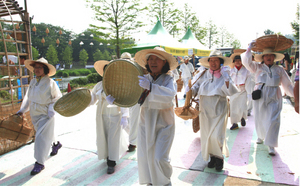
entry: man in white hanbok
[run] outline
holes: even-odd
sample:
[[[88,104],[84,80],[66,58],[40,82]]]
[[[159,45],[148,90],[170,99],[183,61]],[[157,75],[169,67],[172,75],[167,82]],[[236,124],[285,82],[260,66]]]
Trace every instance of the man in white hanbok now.
[[[181,64],[179,68],[181,78],[183,82],[184,88],[185,89],[188,85],[189,80],[192,79],[192,75],[194,71],[194,67],[193,67],[192,63],[189,62],[190,58],[187,56],[185,56],[184,59],[184,63]]]
[[[241,125],[244,126],[246,125],[247,113],[247,91],[246,87],[250,85],[251,79],[251,73],[242,65],[241,60],[240,54],[247,50],[237,49],[236,49],[232,55],[230,57],[233,61],[234,62],[230,65],[231,69],[230,74],[232,80],[236,86],[239,90],[239,92],[231,96],[230,97],[230,117],[232,126],[231,126],[230,130],[234,130],[239,128],[238,123],[239,122],[241,122]]]
[[[259,89],[263,86],[261,98],[257,100],[253,100],[254,109],[255,125],[258,138],[256,143],[260,144],[263,143],[269,147],[269,155],[275,155],[275,151],[274,147],[278,147],[278,139],[280,124],[280,115],[282,108],[282,94],[279,86],[281,85],[287,95],[293,97],[293,85],[290,79],[284,69],[273,62],[283,60],[284,55],[280,53],[275,53],[272,49],[266,48],[262,54],[255,54],[255,61],[260,62],[265,62],[261,64],[253,62],[252,59],[251,49],[254,45],[255,41],[252,41],[249,45],[248,49],[245,53],[241,54],[242,63],[251,73],[255,73],[256,80],[255,78],[256,83],[255,90]]]
[[[127,145],[125,135],[123,129],[127,126],[128,122],[129,112],[128,108],[123,108],[113,105],[114,99],[111,95],[106,96],[106,95],[103,89],[102,81],[97,83],[91,92],[92,99],[90,105],[97,103],[96,127],[97,143],[97,152],[99,160],[106,159],[108,167],[107,171],[108,175],[114,173],[114,168],[117,162],[126,151]],[[103,77],[103,70],[109,62],[102,60],[95,62],[94,67],[97,72]]]
[[[225,67],[233,61],[227,57],[223,57],[221,51],[216,50],[211,52],[210,56],[199,60],[199,63],[203,66],[209,68],[196,82],[191,88],[193,96],[199,96],[199,110],[200,112],[199,117],[200,121],[201,149],[201,153],[204,160],[206,161],[211,160],[208,164],[208,168],[215,168],[218,172],[223,169],[224,160],[223,153],[227,158],[229,154],[226,139],[226,129],[229,109],[228,108],[228,102],[226,96],[231,96],[239,91],[238,90],[230,78],[229,74],[230,72],[230,67]],[[185,92],[189,91],[188,87]],[[220,68],[222,64],[224,67]]]
[[[45,167],[44,164],[47,158],[52,142],[55,142],[54,128],[55,124],[54,117],[55,113],[53,108],[54,104],[62,95],[57,85],[54,80],[48,77],[55,75],[56,71],[55,67],[53,65],[49,64],[47,60],[43,58],[41,58],[35,61],[31,60],[25,60],[25,65],[28,70],[35,73],[36,77],[31,81],[24,98],[20,110],[16,113],[21,115],[26,112],[30,111],[31,120],[33,125],[36,132],[35,136],[34,151],[34,156],[36,160],[33,170],[31,171],[31,175],[35,175],[42,171]],[[57,144],[53,143],[52,150],[50,154],[52,156],[56,155],[58,151],[62,146],[58,140]]]
[[[141,103],[141,108],[138,135],[138,146],[137,150],[138,160],[139,184],[163,185],[171,185],[172,165],[171,167],[169,155],[175,132],[175,122],[174,105],[173,103],[177,90],[175,89],[173,77],[165,73],[176,68],[178,64],[175,58],[170,54],[166,52],[161,47],[157,47],[154,49],[148,49],[140,51],[135,55],[135,59],[142,67],[147,68],[149,74],[143,76],[139,76],[139,85],[147,91],[148,91],[148,96]]]

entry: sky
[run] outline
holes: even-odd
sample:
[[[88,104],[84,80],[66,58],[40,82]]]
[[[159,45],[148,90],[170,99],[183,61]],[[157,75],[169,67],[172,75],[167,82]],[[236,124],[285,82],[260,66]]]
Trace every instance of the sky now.
[[[196,13],[197,16],[200,21],[200,25],[203,26],[210,20],[218,27],[225,27],[229,33],[231,33],[241,42],[242,48],[246,48],[251,41],[263,35],[265,30],[270,29],[276,33],[280,32],[284,35],[293,33],[290,23],[296,20],[297,2],[298,4],[300,0],[218,0],[168,0],[174,2],[174,6],[183,10],[184,3],[188,3],[189,6],[192,7],[191,11]],[[32,23],[44,23],[51,24],[55,26],[60,26],[67,30],[72,31],[78,34],[86,30],[89,26],[89,24],[98,24],[93,20],[94,12],[86,6],[85,0],[27,0],[27,8],[30,16],[34,16]],[[137,37],[141,37],[147,34],[144,29]],[[19,5],[24,8],[24,0],[19,0]],[[149,0],[142,0],[143,3],[151,1]],[[150,30],[153,26],[155,25],[150,25]]]

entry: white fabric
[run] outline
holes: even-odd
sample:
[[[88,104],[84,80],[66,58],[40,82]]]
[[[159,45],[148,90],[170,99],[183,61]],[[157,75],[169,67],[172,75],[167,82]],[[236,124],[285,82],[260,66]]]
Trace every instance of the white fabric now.
[[[173,106],[173,101],[176,94],[176,90],[174,86],[174,82],[171,76],[164,74],[160,75],[156,81],[153,80],[150,74],[145,76],[152,82],[152,89],[141,108],[138,132],[138,145],[137,151],[139,179],[140,184],[146,184],[151,183],[154,185],[165,185],[171,182],[170,178],[172,174],[172,167],[170,163],[169,155],[175,132],[175,118]]]
[[[193,65],[189,62],[186,64],[184,63],[180,65],[179,71],[180,71],[182,72],[181,77],[184,78],[189,78],[193,77],[190,75],[194,72],[194,68]]]
[[[95,104],[98,100],[97,107],[96,126],[97,144],[98,160],[106,159],[108,156],[110,161],[118,161],[122,155],[127,151],[127,145],[125,135],[120,124],[122,117],[128,117],[129,115],[128,108],[122,108],[115,106],[108,106],[109,104],[105,98],[107,98],[103,90],[102,82],[98,82],[94,87],[91,92],[92,99],[90,105]]]
[[[245,89],[246,87],[247,95],[247,107],[248,113],[251,113],[253,106],[252,93],[254,89],[255,83],[254,74],[252,73],[250,73],[250,82],[246,85]]]
[[[150,86],[150,81],[146,78],[143,76],[138,76],[139,80],[139,86],[143,88],[144,89],[150,90],[151,89]]]
[[[208,162],[210,155],[218,157],[223,159],[223,153],[226,157],[230,156],[225,138],[226,136],[226,128],[228,116],[228,104],[226,96],[230,96],[238,92],[238,90],[234,84],[230,80],[228,88],[223,77],[217,78],[213,78],[211,73],[207,70],[197,81],[192,88],[193,95],[197,94],[199,98],[199,108],[200,112],[199,117],[200,121],[201,149],[201,153],[204,160]]]
[[[8,55],[8,60],[9,60],[13,63],[15,64],[18,63],[18,57],[13,55]],[[6,56],[3,56],[3,63],[6,63],[7,59],[6,61]]]
[[[240,122],[242,118],[247,119],[248,110],[247,103],[247,91],[245,87],[250,86],[247,84],[250,84],[251,80],[251,74],[243,65],[239,70],[235,67],[231,69],[230,74],[232,80],[235,84],[239,90],[240,92],[237,93],[231,96],[230,97],[230,114],[231,124],[235,123]]]
[[[133,145],[137,145],[138,128],[139,119],[140,115],[140,105],[138,104],[135,105],[129,108],[129,125],[130,129],[129,134],[129,144]]]
[[[53,112],[53,105],[62,95],[57,85],[54,80],[53,80],[47,76],[43,76],[38,84],[35,78],[31,81],[28,89],[24,99],[22,103],[21,108],[19,112],[24,113],[30,110],[31,120],[34,126],[36,132],[35,137],[34,152],[34,156],[37,162],[43,165],[49,154],[50,149],[51,145],[55,140],[54,129],[55,124],[54,117],[48,117],[49,110]]]
[[[241,55],[242,63],[250,72],[255,73],[256,83],[255,90],[261,87],[261,83],[265,83],[265,84],[262,90],[262,97],[258,100],[253,100],[255,120],[255,125],[258,138],[265,140],[264,144],[269,146],[276,147],[278,146],[278,137],[280,125],[280,115],[282,108],[282,96],[281,91],[279,86],[282,86],[287,95],[293,97],[293,85],[284,69],[281,67],[274,64],[271,68],[264,64],[256,63],[252,61],[252,56],[251,52],[246,52]]]

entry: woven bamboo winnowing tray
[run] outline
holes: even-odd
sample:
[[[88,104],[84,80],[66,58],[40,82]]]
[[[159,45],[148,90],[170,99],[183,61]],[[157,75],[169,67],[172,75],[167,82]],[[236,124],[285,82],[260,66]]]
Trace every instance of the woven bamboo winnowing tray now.
[[[91,97],[90,90],[85,88],[81,88],[83,89],[77,89],[70,92],[65,95],[58,100],[56,102],[54,105],[54,110],[60,114],[61,115],[67,117],[73,116],[80,113],[81,112],[86,108],[87,108],[91,101]]]
[[[110,95],[115,98],[114,104],[121,107],[130,107],[136,105],[143,91],[143,90],[139,85],[139,80],[138,75],[143,76],[143,72],[140,66],[136,63],[129,61],[130,60],[117,59],[109,63],[104,72],[103,79],[103,88],[106,95]]]
[[[294,44],[293,40],[287,38],[281,35],[277,35],[277,34],[275,35],[268,35],[257,38],[254,47],[250,50],[257,52],[263,52],[264,49],[269,48],[273,49],[274,52],[278,51],[282,51],[289,48]]]

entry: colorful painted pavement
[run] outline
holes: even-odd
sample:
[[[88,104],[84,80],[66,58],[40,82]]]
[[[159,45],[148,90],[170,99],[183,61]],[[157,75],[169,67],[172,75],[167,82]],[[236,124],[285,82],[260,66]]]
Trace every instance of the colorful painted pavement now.
[[[231,125],[229,118],[227,129],[227,138],[230,156],[225,159],[224,169],[221,173],[206,167],[207,162],[202,160],[200,150],[200,133],[193,133],[191,122],[176,118],[176,133],[170,156],[173,168],[172,185],[223,185],[228,176],[274,183],[279,183],[293,185],[299,185],[300,166],[298,157],[300,152],[299,147],[299,133],[300,129],[299,120],[299,115],[295,114],[290,104],[285,100],[282,115],[282,123],[280,131],[279,146],[276,150],[277,154],[273,157],[269,156],[267,147],[262,144],[259,145],[255,143],[257,138],[254,126],[253,116],[248,117],[246,126],[234,131],[229,130]],[[111,175],[106,174],[107,165],[104,160],[99,161],[96,154],[95,115],[96,107],[89,107],[83,112],[76,116],[67,118],[57,115],[57,120],[56,130],[63,147],[57,156],[49,158],[45,165],[46,169],[36,176],[29,176],[35,161],[33,157],[33,144],[28,145],[4,155],[0,156],[0,185],[139,185],[138,180],[137,161],[136,152],[126,153],[117,164],[115,173]],[[183,105],[184,100],[180,99],[178,104]]]

